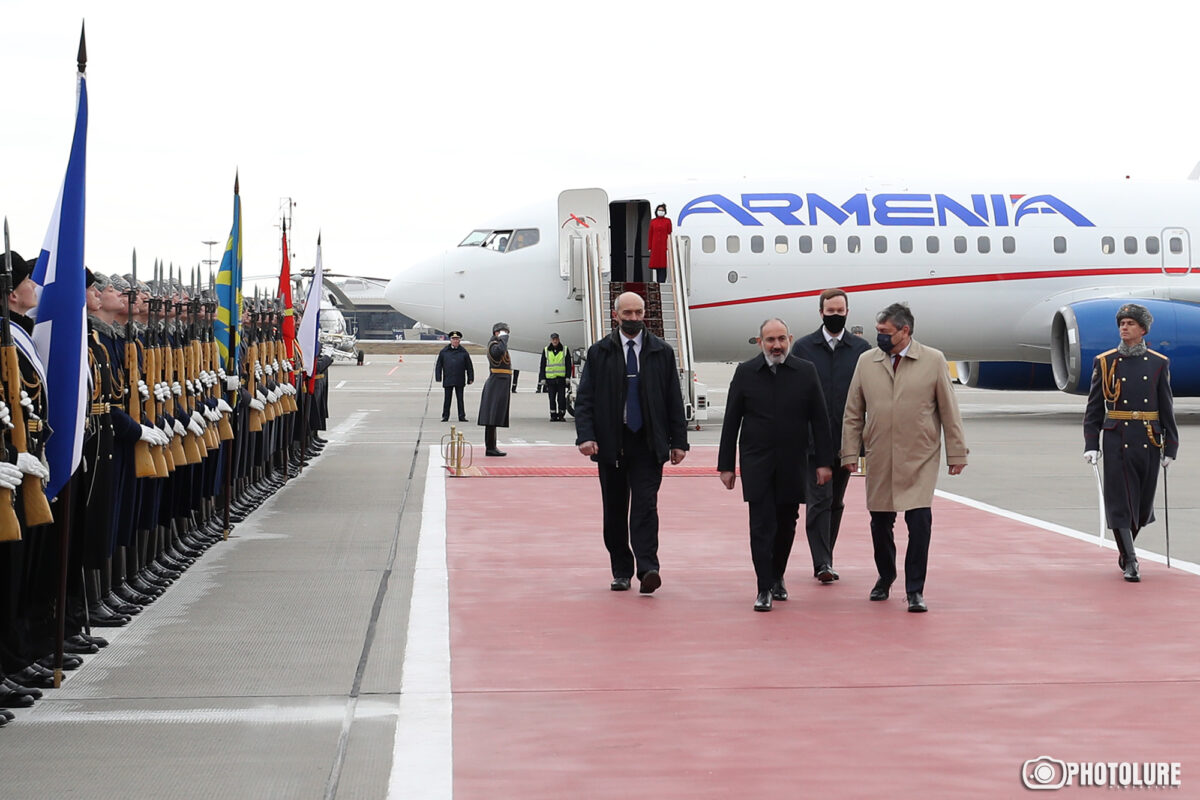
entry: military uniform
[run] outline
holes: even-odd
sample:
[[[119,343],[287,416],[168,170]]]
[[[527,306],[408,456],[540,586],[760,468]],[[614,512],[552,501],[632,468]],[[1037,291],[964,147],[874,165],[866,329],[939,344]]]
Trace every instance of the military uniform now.
[[[489,376],[482,390],[478,424],[485,427],[485,451],[487,456],[504,456],[504,452],[498,450],[496,442],[496,427],[509,427],[510,392],[513,376],[511,360],[507,347],[507,338],[498,336],[497,332],[508,328],[501,323],[494,326],[494,333],[487,346],[487,356],[489,367]]]
[[[1162,456],[1175,458],[1178,448],[1178,432],[1174,418],[1169,376],[1169,360],[1160,353],[1136,345],[1128,355],[1118,349],[1110,350],[1096,357],[1084,420],[1085,451],[1101,451],[1104,471],[1104,496],[1108,525],[1116,532],[1123,565],[1128,552],[1120,532],[1128,529],[1134,539],[1141,528],[1154,521],[1153,504]]]

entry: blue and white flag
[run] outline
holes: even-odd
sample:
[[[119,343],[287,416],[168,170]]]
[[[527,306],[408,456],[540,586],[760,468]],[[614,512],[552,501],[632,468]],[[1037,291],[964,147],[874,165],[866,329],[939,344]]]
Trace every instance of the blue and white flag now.
[[[85,173],[88,108],[85,76],[81,68],[78,74],[77,116],[66,174],[32,278],[41,287],[33,338],[45,370],[45,389],[48,406],[48,424],[52,432],[46,443],[45,455],[51,474],[44,490],[48,498],[56,497],[80,463],[88,397],[89,373],[87,360],[84,245],[85,237]]]
[[[319,334],[320,330],[319,320],[323,283],[323,273],[320,236],[318,236],[316,263],[312,281],[309,288],[299,332],[296,339],[301,349],[303,371],[311,377],[315,374],[315,364],[320,352]]]

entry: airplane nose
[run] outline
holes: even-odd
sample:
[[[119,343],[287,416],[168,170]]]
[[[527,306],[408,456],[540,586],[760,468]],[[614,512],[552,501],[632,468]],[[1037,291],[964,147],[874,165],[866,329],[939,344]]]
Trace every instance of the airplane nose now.
[[[445,327],[445,311],[443,269],[444,254],[412,265],[390,281],[385,293],[385,298],[392,307],[420,322],[440,330]]]

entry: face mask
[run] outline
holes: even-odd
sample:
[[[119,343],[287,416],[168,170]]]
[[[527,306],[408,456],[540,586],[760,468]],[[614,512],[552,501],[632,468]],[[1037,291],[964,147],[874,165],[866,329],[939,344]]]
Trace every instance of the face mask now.
[[[845,326],[847,318],[845,315],[831,314],[822,315],[823,322],[825,329],[835,336],[841,332]]]
[[[877,333],[877,339],[880,349],[889,354],[893,348],[892,335],[881,333]]]
[[[630,337],[634,337],[644,329],[644,322],[641,320],[620,320],[620,327],[623,333]]]
[[[656,212],[656,216],[659,217],[663,217],[665,216],[665,212],[661,210],[660,210]]]

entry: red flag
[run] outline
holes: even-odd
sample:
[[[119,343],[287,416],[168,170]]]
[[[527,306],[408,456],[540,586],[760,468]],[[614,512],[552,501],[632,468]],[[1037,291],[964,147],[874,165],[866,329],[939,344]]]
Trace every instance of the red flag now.
[[[283,253],[279,289],[279,293],[283,301],[283,307],[282,332],[286,354],[289,359],[293,359],[296,334],[291,289],[289,253],[286,235],[286,221],[283,225],[282,244]]]

